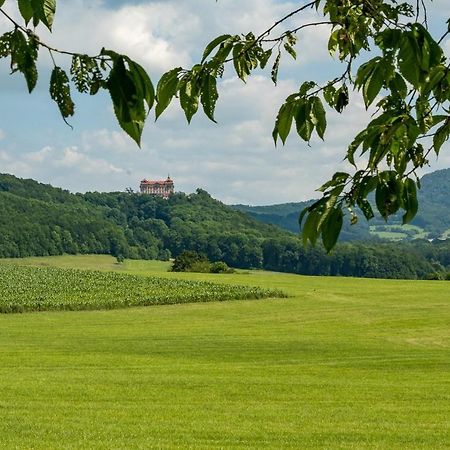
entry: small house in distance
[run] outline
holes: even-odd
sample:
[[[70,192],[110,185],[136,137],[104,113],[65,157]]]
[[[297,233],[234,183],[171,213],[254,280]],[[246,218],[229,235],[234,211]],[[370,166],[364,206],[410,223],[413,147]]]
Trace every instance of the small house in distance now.
[[[163,198],[168,199],[170,195],[174,193],[174,183],[172,179],[168,176],[166,180],[151,180],[143,179],[140,183],[140,192],[143,194],[149,194],[158,196]]]

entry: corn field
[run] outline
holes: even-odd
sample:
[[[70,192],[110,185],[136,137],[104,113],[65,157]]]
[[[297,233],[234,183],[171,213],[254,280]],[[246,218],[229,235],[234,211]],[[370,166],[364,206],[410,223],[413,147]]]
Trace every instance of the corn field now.
[[[85,310],[122,308],[132,306],[140,306],[250,299],[257,299],[271,297],[286,297],[282,292],[246,286],[230,285],[198,281],[191,281],[153,277],[145,277],[107,272],[55,268],[51,267],[30,267],[2,264],[0,268],[0,313],[57,310]]]

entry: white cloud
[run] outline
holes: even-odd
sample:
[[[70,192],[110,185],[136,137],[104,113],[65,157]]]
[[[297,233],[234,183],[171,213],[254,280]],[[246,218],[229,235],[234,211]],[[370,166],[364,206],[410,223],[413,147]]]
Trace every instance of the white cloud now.
[[[105,128],[82,132],[81,137],[82,144],[85,151],[94,153],[97,152],[105,153],[105,151],[112,153],[115,152],[126,153],[135,152],[135,145],[123,132],[114,130],[109,130]]]
[[[24,160],[27,161],[34,163],[42,163],[52,157],[53,152],[53,148],[49,146],[47,146],[38,151],[26,153],[23,157]]]
[[[341,115],[330,111],[325,143],[314,137],[310,147],[298,138],[294,129],[285,146],[274,147],[271,134],[277,110],[288,94],[297,90],[302,81],[313,79],[331,80],[342,68],[331,62],[326,47],[328,29],[322,26],[305,29],[299,37],[297,62],[284,57],[277,88],[265,75],[260,73],[251,77],[246,84],[236,78],[230,68],[218,85],[220,95],[216,112],[217,124],[213,124],[200,112],[188,127],[176,99],[155,125],[151,116],[144,131],[142,151],[117,126],[108,96],[80,100],[73,133],[60,122],[52,105],[52,116],[44,108],[34,115],[3,101],[3,117],[10,118],[12,109],[21,115],[16,120],[8,122],[7,134],[0,130],[2,168],[18,175],[31,177],[75,191],[96,190],[123,190],[127,185],[137,189],[140,178],[164,177],[169,173],[175,179],[176,189],[190,192],[201,186],[223,201],[258,204],[294,201],[317,196],[315,190],[336,170],[345,170],[348,166],[342,161],[347,146],[353,137],[370,119],[358,95],[352,96],[352,105]],[[298,7],[298,2],[279,0],[215,1],[209,0],[115,2],[116,8],[108,7],[112,1],[59,0],[54,35],[44,34],[43,39],[57,47],[88,52],[94,54],[103,46],[128,54],[146,67],[154,80],[164,71],[179,65],[187,66],[198,60],[206,44],[218,34],[254,31],[258,34],[287,12]],[[449,8],[447,0],[436,0],[430,7],[441,24],[443,15]],[[297,26],[312,18],[315,12],[307,10],[303,18],[290,19],[290,25]],[[39,87],[47,91],[46,75],[41,73]],[[443,154],[437,165],[450,165],[450,160]],[[57,55],[58,64],[63,64],[64,58]],[[16,84],[23,90],[23,79]],[[450,42],[446,42],[446,47],[450,55]]]
[[[64,149],[62,153],[58,153],[56,158],[52,162],[53,166],[57,168],[62,167],[77,171],[83,174],[95,175],[97,176],[115,174],[124,172],[124,170],[114,165],[106,160],[91,158],[86,154],[79,151],[77,147],[71,147]],[[55,152],[53,152],[53,153],[55,157]]]

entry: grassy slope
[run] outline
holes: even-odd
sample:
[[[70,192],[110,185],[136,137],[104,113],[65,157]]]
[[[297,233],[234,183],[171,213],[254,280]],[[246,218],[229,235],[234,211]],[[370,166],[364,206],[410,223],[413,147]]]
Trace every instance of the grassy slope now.
[[[96,312],[44,313],[0,316],[0,414],[0,447],[5,448],[315,448],[448,448],[450,407],[450,347],[448,283],[336,278],[311,278],[285,274],[256,272],[231,275],[182,275],[191,278],[281,288],[292,294],[292,299],[183,305]],[[154,263],[128,262],[121,268],[105,257],[40,259],[40,263],[86,265],[143,274],[147,271],[171,277],[181,275],[163,272],[164,267]]]

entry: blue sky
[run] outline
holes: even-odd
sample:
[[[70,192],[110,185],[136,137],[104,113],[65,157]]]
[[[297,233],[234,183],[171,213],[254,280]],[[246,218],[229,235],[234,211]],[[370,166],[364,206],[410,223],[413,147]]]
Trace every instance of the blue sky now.
[[[1,89],[0,118],[0,171],[53,184],[75,192],[124,190],[127,186],[137,190],[141,178],[164,178],[170,173],[179,191],[191,192],[200,186],[226,203],[265,204],[299,201],[318,195],[313,191],[335,171],[348,168],[342,160],[346,147],[354,134],[366,124],[370,117],[357,95],[353,96],[354,103],[341,117],[331,112],[325,143],[314,139],[309,147],[293,135],[284,147],[274,147],[271,132],[276,113],[285,96],[297,89],[301,81],[311,79],[328,80],[340,70],[339,64],[331,59],[326,50],[327,28],[309,29],[299,36],[298,59],[295,63],[286,57],[280,71],[280,81],[275,88],[266,74],[256,74],[245,85],[228,70],[220,84],[220,96],[216,113],[218,124],[213,124],[200,114],[187,126],[179,106],[170,107],[155,125],[151,117],[145,128],[141,150],[123,133],[115,122],[110,101],[106,93],[95,97],[74,95],[77,106],[71,129],[65,125],[48,94],[49,58],[44,52],[40,56],[40,76],[37,88],[31,95],[27,93],[22,75],[9,75],[8,62],[2,61],[0,76]],[[277,18],[298,5],[297,1],[271,0],[228,0],[106,1],[59,0],[53,36],[42,30],[42,38],[51,45],[70,50],[96,53],[103,46],[128,54],[146,68],[155,82],[164,71],[179,65],[188,66],[196,62],[205,45],[216,36],[226,32],[235,33],[264,30]],[[432,26],[437,30],[444,29],[445,18],[450,17],[450,1],[436,0],[430,6]],[[433,165],[433,169],[450,167],[450,156],[443,151],[440,160]],[[16,1],[7,0],[4,6],[17,17]],[[9,25],[0,17],[0,32],[7,31]],[[67,66],[70,61],[58,56],[58,65]],[[308,20],[312,12],[307,12],[300,20]]]

